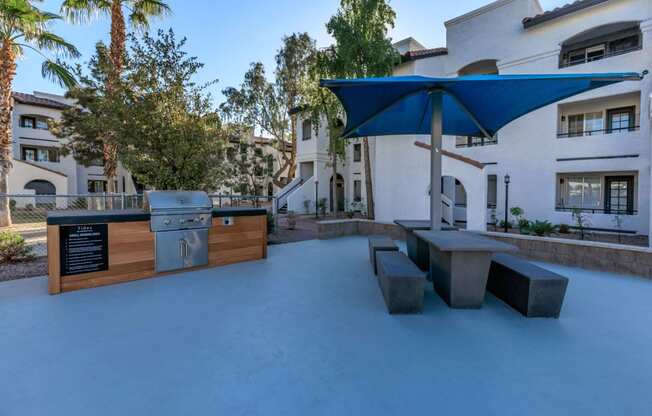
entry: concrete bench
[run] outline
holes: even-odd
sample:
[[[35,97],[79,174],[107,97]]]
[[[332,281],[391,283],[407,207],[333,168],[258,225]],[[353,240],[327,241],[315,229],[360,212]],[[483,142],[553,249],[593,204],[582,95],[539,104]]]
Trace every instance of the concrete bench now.
[[[487,285],[487,289],[497,297],[527,317],[559,317],[569,279],[542,268],[530,262],[508,254],[500,253],[493,256]]]
[[[379,285],[388,310],[390,314],[415,313],[421,313],[423,306],[424,290],[426,278],[425,273],[420,270],[409,258],[399,251],[379,251],[376,255],[376,259]]]
[[[375,261],[377,251],[398,251],[398,248],[392,239],[386,236],[369,236],[368,240],[369,246],[369,253],[370,261],[374,270],[374,274],[377,274],[376,259]]]

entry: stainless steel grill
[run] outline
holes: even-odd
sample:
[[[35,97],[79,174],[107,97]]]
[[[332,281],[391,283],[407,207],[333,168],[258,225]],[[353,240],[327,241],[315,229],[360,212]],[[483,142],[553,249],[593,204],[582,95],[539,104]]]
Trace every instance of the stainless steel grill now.
[[[155,234],[155,255],[156,272],[162,272],[200,266],[208,264],[208,231],[212,224],[212,204],[206,192],[192,191],[150,191],[145,194],[144,208],[151,214],[150,228]]]

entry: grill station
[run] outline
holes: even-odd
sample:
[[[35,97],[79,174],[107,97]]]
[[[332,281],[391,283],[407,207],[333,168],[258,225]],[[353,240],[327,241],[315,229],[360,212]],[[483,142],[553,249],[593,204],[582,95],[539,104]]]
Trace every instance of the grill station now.
[[[212,203],[206,192],[192,191],[148,191],[145,196],[145,208],[150,214],[150,229],[155,235],[155,272],[163,272],[201,266],[208,264],[208,235],[209,229],[212,225]]]
[[[263,208],[233,207],[223,208],[213,208],[211,199],[206,193],[193,191],[151,191],[145,193],[143,209],[59,211],[48,212],[47,219],[48,275],[48,291],[53,294],[153,277],[172,272],[184,272],[190,268],[217,267],[240,262],[264,259],[267,254],[267,210]]]

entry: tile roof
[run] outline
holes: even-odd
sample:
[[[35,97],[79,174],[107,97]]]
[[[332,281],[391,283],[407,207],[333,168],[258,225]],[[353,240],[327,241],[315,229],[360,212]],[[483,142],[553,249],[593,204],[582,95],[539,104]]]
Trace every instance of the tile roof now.
[[[610,0],[576,0],[576,1],[543,13],[537,15],[532,17],[527,17],[523,19],[523,27],[526,29],[545,22],[576,12],[580,10],[600,4],[605,3]]]
[[[447,48],[442,47],[438,48],[426,49],[421,50],[409,51],[403,54],[401,57],[402,62],[406,62],[437,56],[445,55],[448,53]]]
[[[17,92],[12,92],[12,96],[16,102],[23,104],[38,106],[43,107],[63,110],[69,107],[67,104],[57,101],[50,99],[38,97],[32,94],[21,93]]]

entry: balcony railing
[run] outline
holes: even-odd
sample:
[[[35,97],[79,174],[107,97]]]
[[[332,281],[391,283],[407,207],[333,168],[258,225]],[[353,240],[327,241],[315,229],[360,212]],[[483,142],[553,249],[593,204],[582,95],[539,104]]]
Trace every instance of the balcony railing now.
[[[631,132],[640,130],[640,125],[636,125],[636,126],[616,128],[603,129],[593,130],[586,130],[570,132],[558,133],[556,138],[565,138],[580,137],[597,135],[610,134],[622,132]]]
[[[485,137],[471,137],[457,136],[455,148],[459,148],[478,147],[490,145],[495,145],[499,142],[496,136],[490,139]],[[465,142],[461,142],[462,138]]]
[[[556,206],[556,211],[569,212],[573,211],[578,210],[583,213],[596,214],[619,215],[637,215],[639,211],[632,209],[633,210],[623,209],[614,209],[592,208],[566,207],[565,206]]]
[[[566,60],[562,60],[559,65],[560,68],[563,68],[573,66],[604,59],[625,54],[636,51],[642,49],[642,46],[638,45],[633,47],[617,51],[607,52],[601,55],[595,56],[585,56],[584,59],[574,59],[570,61]]]

